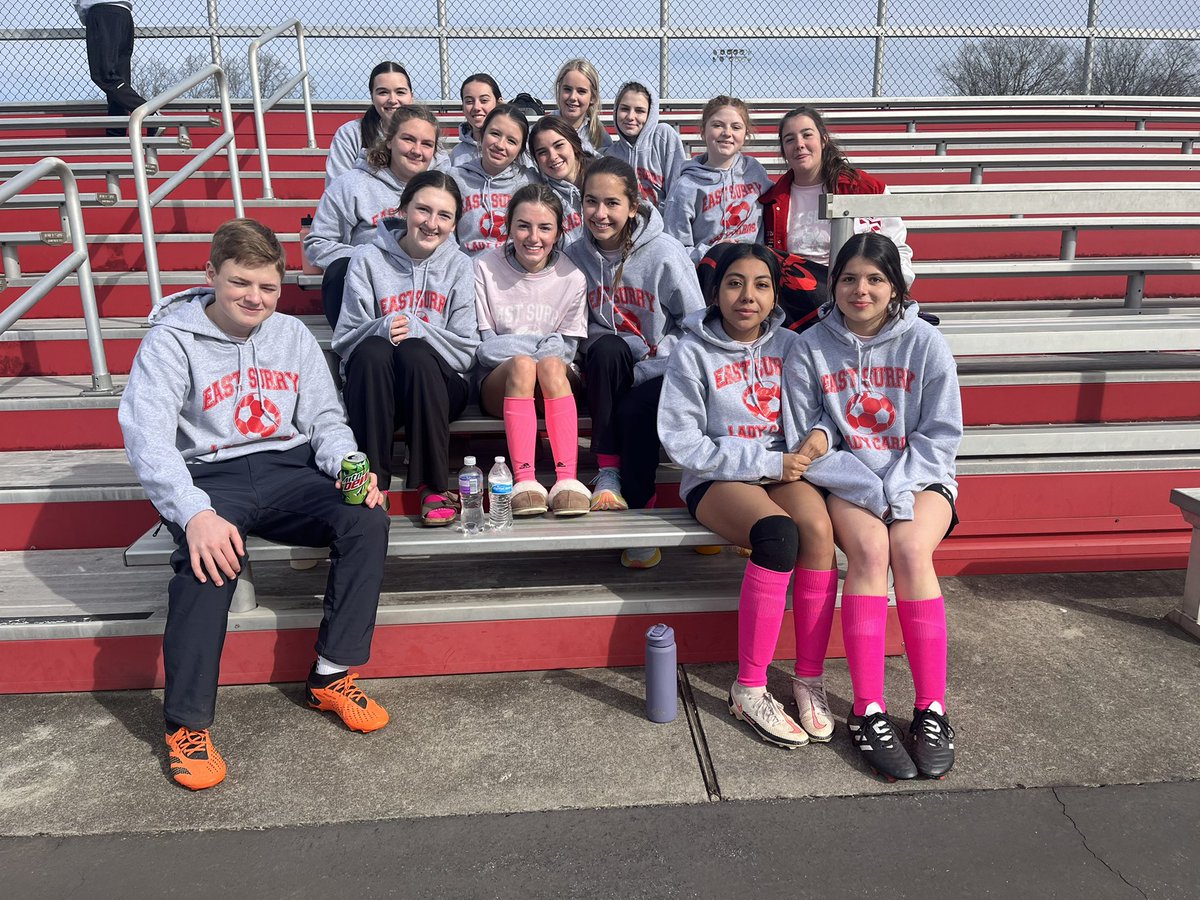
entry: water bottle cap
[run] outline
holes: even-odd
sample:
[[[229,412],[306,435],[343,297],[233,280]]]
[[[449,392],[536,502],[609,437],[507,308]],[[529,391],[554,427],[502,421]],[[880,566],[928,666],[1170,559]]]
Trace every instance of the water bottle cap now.
[[[668,647],[674,644],[675,640],[674,631],[670,626],[663,624],[656,624],[649,629],[646,634],[646,639],[651,646],[660,647]]]
[[[476,458],[473,456],[464,456],[464,466],[470,467],[476,465]]]
[[[497,456],[493,458],[496,463],[504,463],[505,461],[505,457],[503,456]]]

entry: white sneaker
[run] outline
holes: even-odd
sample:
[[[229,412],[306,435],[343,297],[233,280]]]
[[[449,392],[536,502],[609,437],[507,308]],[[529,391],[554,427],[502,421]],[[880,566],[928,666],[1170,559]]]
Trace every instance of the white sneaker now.
[[[807,678],[792,676],[792,690],[798,709],[800,724],[813,741],[826,742],[830,740],[834,730],[834,723],[821,677]]]
[[[625,568],[640,569],[648,569],[656,566],[662,561],[661,551],[657,548],[631,548],[622,552],[621,563]]]
[[[809,743],[809,735],[784,710],[781,704],[763,687],[746,687],[735,681],[730,690],[728,702],[730,713],[740,720],[746,722],[763,741],[789,749],[805,746]]]
[[[619,470],[614,467],[602,467],[592,482],[594,488],[592,492],[591,505],[591,511],[620,511],[629,509],[628,504],[621,494],[621,484]]]

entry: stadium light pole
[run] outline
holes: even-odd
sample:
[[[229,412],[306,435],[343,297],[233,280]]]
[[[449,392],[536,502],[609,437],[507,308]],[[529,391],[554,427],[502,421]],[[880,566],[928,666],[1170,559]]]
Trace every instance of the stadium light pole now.
[[[750,49],[738,47],[727,47],[712,49],[712,60],[716,63],[723,63],[727,61],[729,65],[729,82],[728,95],[733,96],[733,86],[734,64],[738,61],[749,61],[752,55]]]

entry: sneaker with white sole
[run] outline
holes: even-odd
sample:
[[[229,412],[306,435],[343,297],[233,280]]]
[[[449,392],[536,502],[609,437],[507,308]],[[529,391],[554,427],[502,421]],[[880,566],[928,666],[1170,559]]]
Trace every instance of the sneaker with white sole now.
[[[809,744],[809,736],[784,710],[782,705],[763,687],[746,687],[735,681],[729,692],[728,702],[730,713],[748,725],[763,741],[789,749],[795,749]]]
[[[621,484],[619,470],[614,467],[602,467],[592,482],[593,487],[590,509],[594,511],[621,511],[629,509],[628,504],[621,494]]]
[[[822,677],[808,678],[792,676],[792,692],[797,705],[800,724],[812,741],[827,742],[831,739],[834,729],[834,721],[830,710]]]
[[[890,782],[912,779],[917,776],[918,770],[904,746],[901,734],[878,703],[870,703],[862,717],[852,714],[847,719],[848,729],[853,743],[869,767]]]
[[[659,548],[631,548],[622,552],[621,563],[624,567],[634,569],[647,569],[655,567],[661,562],[662,556]]]

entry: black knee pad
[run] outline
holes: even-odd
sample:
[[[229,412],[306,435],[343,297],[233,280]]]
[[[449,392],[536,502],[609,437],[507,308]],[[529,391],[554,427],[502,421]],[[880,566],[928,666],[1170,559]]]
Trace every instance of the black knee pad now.
[[[794,569],[799,547],[798,529],[792,519],[787,516],[780,515],[762,518],[751,527],[749,535],[751,544],[751,552],[750,561],[762,568],[780,572],[789,572]]]

